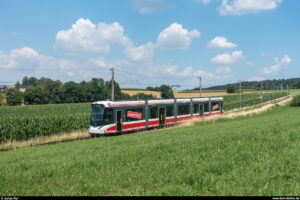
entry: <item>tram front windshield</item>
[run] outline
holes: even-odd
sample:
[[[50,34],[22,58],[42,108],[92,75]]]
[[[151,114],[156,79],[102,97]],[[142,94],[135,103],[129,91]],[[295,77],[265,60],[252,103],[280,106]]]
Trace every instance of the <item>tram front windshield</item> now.
[[[91,125],[96,126],[98,126],[113,123],[113,111],[112,109],[108,109],[104,107],[94,106],[92,107],[91,118]]]

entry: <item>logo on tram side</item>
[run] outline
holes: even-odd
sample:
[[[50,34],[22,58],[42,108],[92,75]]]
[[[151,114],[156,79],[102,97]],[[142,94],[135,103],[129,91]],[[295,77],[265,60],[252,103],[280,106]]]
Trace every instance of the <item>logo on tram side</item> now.
[[[219,104],[215,104],[217,105],[212,106],[212,110],[215,110],[219,108]]]
[[[132,118],[138,119],[142,119],[142,113],[130,111],[127,112],[127,117]]]

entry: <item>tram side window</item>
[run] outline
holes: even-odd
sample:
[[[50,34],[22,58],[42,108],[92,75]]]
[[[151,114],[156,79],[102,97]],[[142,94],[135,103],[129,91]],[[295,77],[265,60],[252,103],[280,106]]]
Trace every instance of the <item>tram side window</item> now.
[[[158,118],[158,108],[156,107],[151,107],[150,110],[150,119],[153,119]]]
[[[211,111],[220,111],[220,107],[219,103],[212,103],[212,107]]]
[[[143,118],[143,109],[141,108],[138,108],[134,109],[126,109],[126,122],[135,121],[142,120]]]
[[[209,105],[210,104],[206,103],[204,105],[204,112],[209,112]]]
[[[190,114],[190,105],[179,105],[178,108],[178,115],[185,115]]]
[[[113,123],[113,109],[105,109],[104,118],[104,124],[109,124]]]
[[[199,104],[194,104],[194,108],[193,112],[194,114],[199,113]]]
[[[173,106],[167,106],[166,109],[166,116],[169,117],[173,116]]]

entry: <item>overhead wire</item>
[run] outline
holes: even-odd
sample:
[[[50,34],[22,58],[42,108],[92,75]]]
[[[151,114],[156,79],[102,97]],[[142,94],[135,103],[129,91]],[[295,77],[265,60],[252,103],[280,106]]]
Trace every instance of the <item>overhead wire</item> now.
[[[170,77],[171,76],[175,76],[173,75],[172,74],[169,76],[168,77],[162,76],[156,76],[158,75],[152,76],[146,75],[144,74],[127,71],[121,70],[122,69],[117,69],[116,68],[115,73],[120,74],[120,73],[124,74],[133,75],[140,77],[144,77],[148,79],[154,79],[163,81],[168,80],[174,80],[175,77],[174,78]],[[0,67],[0,70],[10,70],[25,71],[36,70],[39,68],[14,68]],[[144,80],[142,81],[137,81],[134,83],[129,83],[127,84],[138,85],[143,85],[154,86],[158,86],[162,84],[146,82]],[[109,68],[85,68],[84,70],[95,71],[99,71],[97,70],[104,71],[108,71]],[[47,68],[49,69],[41,69],[44,71],[57,71],[62,69],[51,69]],[[180,79],[185,77],[178,77],[177,75],[176,79]],[[125,84],[127,83],[123,83],[121,84]],[[171,85],[175,85],[176,84],[172,84]],[[180,86],[184,86],[186,85],[182,85]],[[169,82],[168,85],[170,85],[170,84]],[[191,77],[194,78],[196,77]],[[166,84],[168,83],[164,83]]]

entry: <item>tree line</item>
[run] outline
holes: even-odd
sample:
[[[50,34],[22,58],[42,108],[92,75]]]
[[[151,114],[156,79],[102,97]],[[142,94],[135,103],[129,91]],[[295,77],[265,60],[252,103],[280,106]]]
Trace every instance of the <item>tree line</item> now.
[[[278,79],[259,81],[243,81],[242,83],[242,87],[243,89],[247,89],[260,90],[261,86],[261,83],[263,83],[263,89],[265,90],[280,89],[281,83],[285,89],[286,88],[288,84],[289,88],[300,89],[300,78],[291,78],[289,79]],[[214,86],[206,88],[203,89],[207,90],[226,90],[233,87],[232,85],[237,88],[239,87],[239,83],[231,83],[233,84],[229,84]],[[199,90],[199,88],[200,87],[192,89],[193,90]]]
[[[6,95],[6,104],[10,106],[17,105],[21,105],[23,101],[25,105],[49,104],[72,103],[78,103],[91,102],[103,100],[107,100],[111,99],[111,91],[112,81],[105,81],[101,78],[92,78],[89,82],[83,81],[79,83],[71,81],[63,83],[61,81],[43,77],[39,79],[35,77],[29,77],[25,76],[22,81],[15,84],[16,88],[13,88],[6,90],[5,95],[0,93],[0,105],[4,105],[3,100]],[[137,98],[142,99],[156,99],[153,95],[149,95],[141,93],[131,96],[125,93],[122,93],[119,84],[116,82],[114,82],[114,96],[115,100],[137,100]],[[162,98],[173,98],[174,96],[171,87],[163,84],[160,88]],[[24,93],[20,92],[20,88],[26,88]]]
[[[78,83],[71,81],[63,83],[61,81],[43,77],[39,79],[35,77],[30,77],[24,76],[22,83],[17,82],[14,88],[9,89],[5,92],[6,100],[6,105],[21,105],[23,101],[25,105],[48,104],[73,103],[77,103],[92,102],[102,100],[106,100],[111,99],[111,91],[112,81],[105,81],[101,78],[92,78],[89,82],[83,81]],[[114,96],[115,100],[130,100],[137,99],[137,95],[131,96],[125,93],[122,93],[119,84],[116,82],[114,82]],[[155,99],[154,95],[138,94],[139,98],[146,99]],[[26,88],[24,93],[19,90],[21,88]]]

